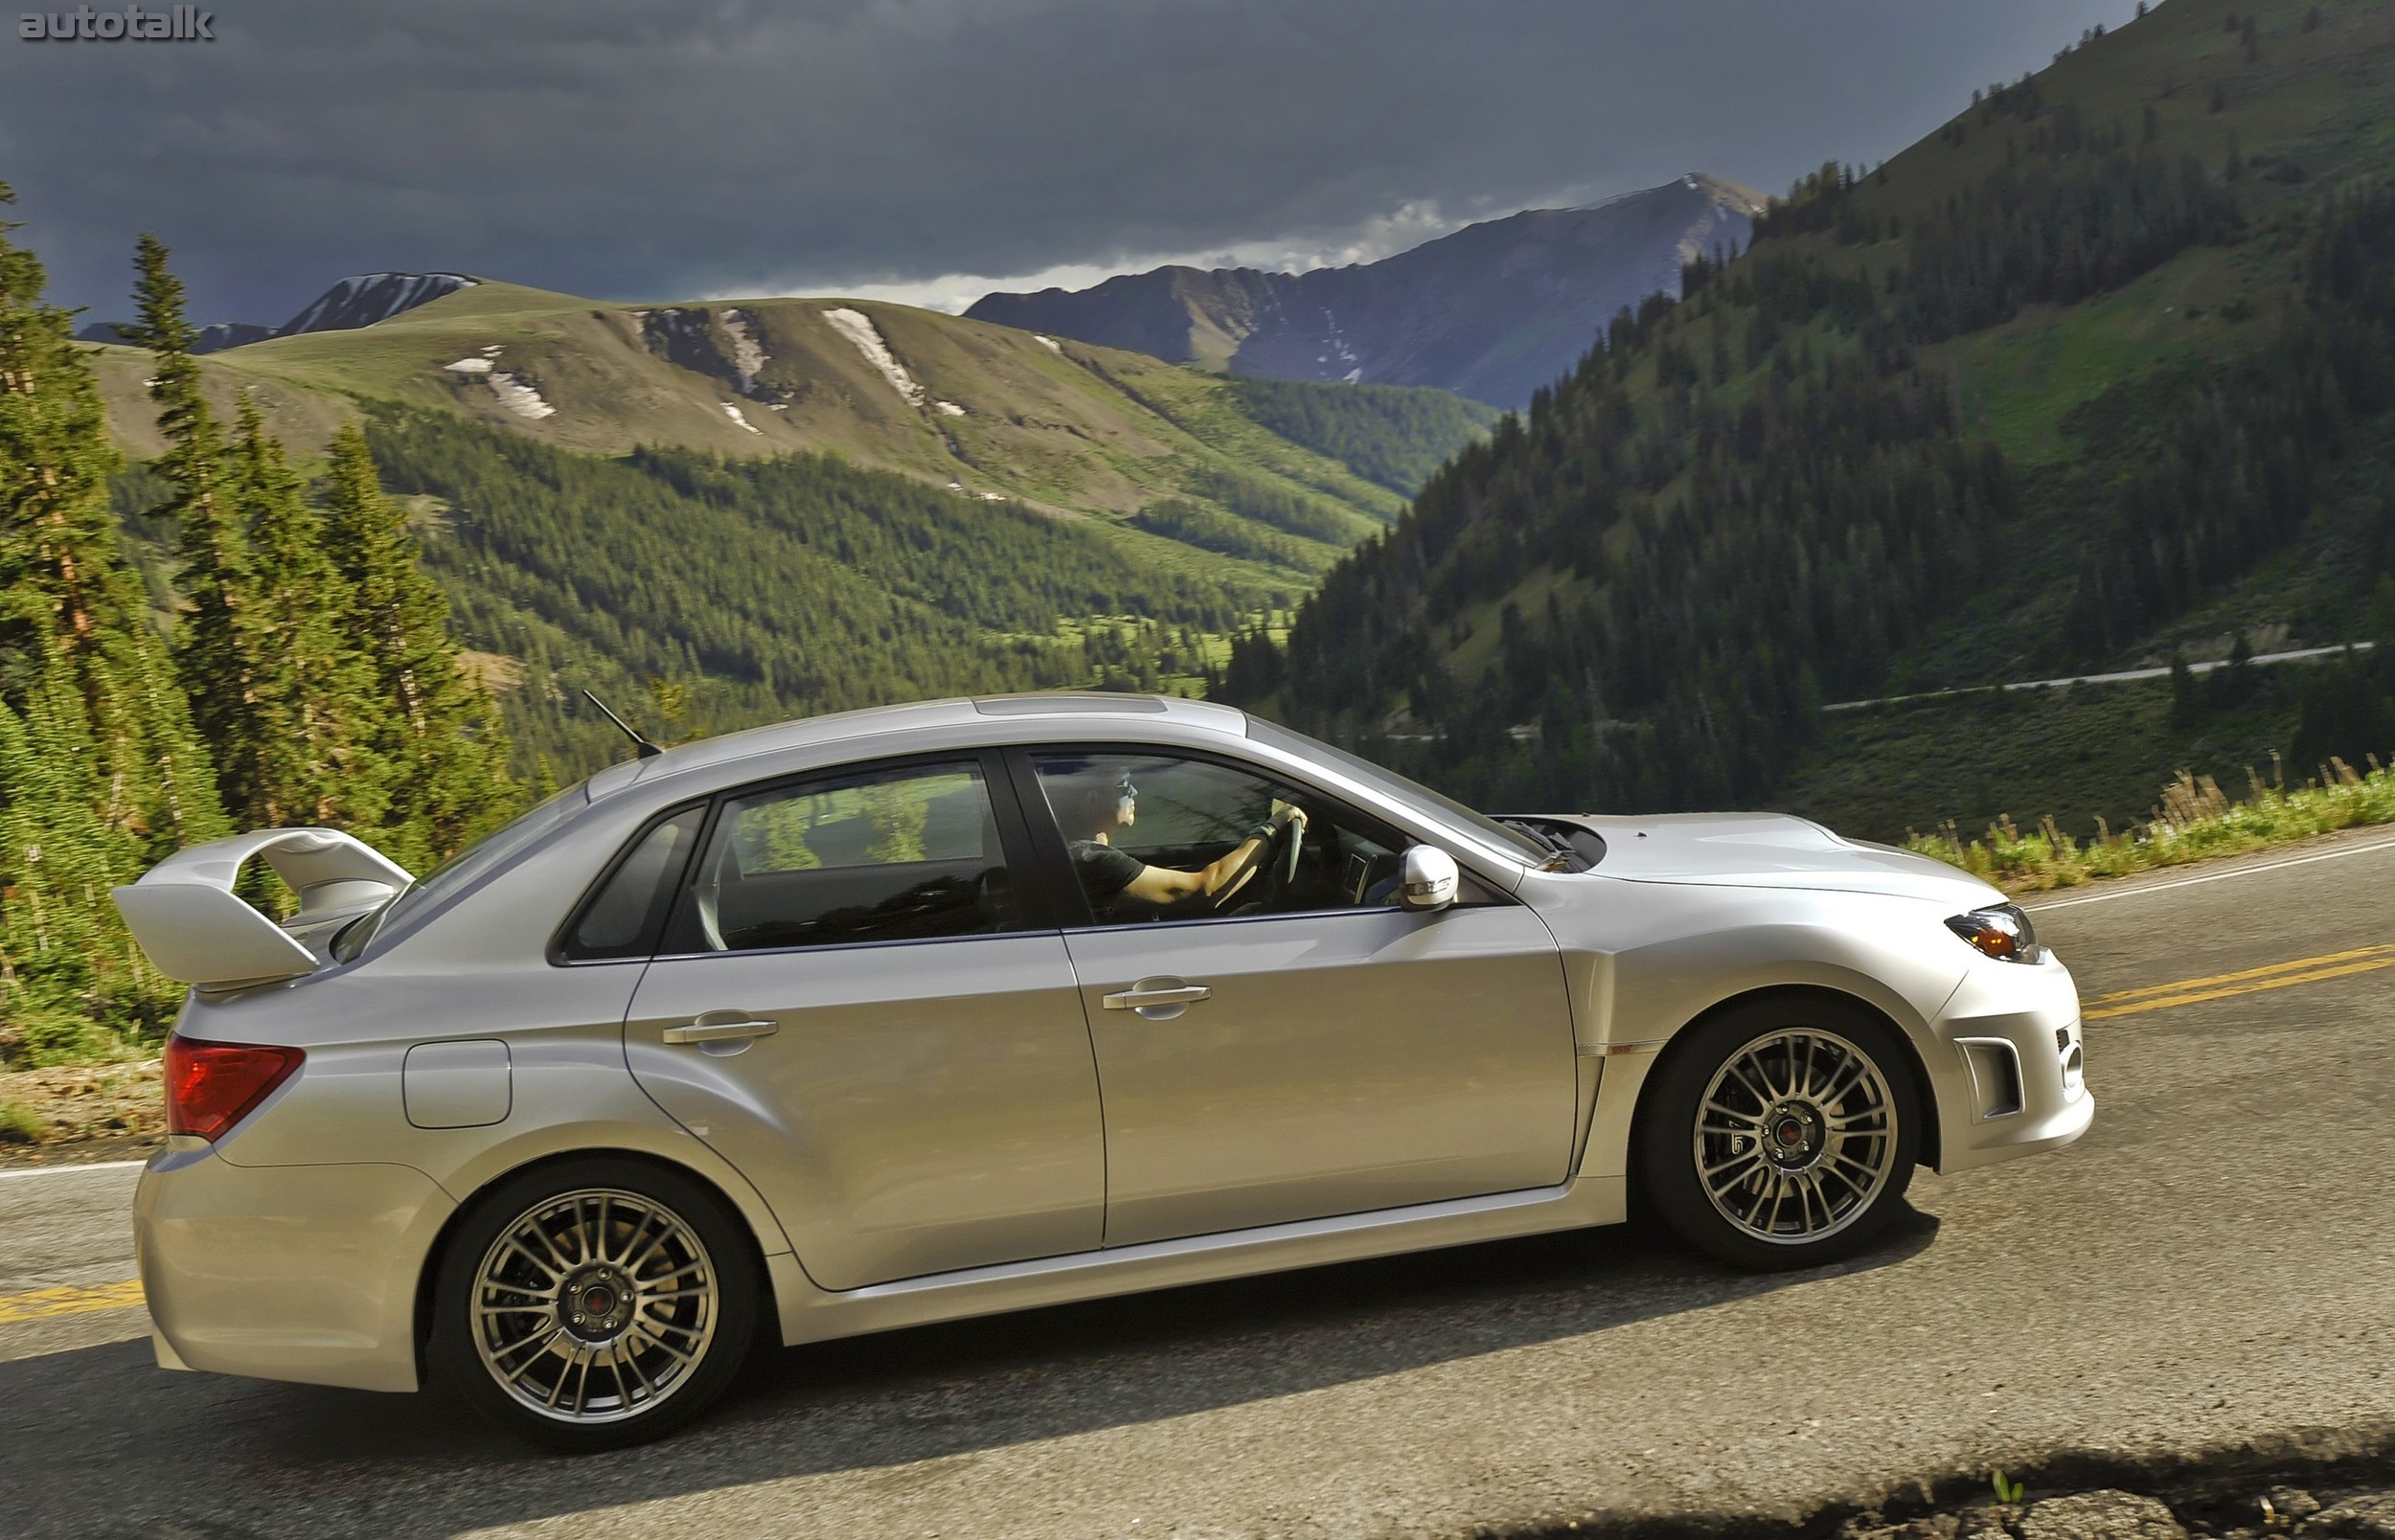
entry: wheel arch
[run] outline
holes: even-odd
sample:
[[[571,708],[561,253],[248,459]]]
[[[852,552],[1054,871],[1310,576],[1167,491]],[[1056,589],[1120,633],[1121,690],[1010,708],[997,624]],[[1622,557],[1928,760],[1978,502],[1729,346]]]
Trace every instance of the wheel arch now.
[[[1787,984],[1750,988],[1713,1003],[1675,1030],[1641,1080],[1629,1130],[1627,1172],[1631,1192],[1639,1191],[1639,1138],[1665,1077],[1661,1072],[1686,1053],[1699,1028],[1732,1010],[1762,1005],[1796,1006],[1806,1001],[1827,1002],[1860,1011],[1885,1026],[1904,1051],[1904,1066],[1915,1092],[1921,1125],[1917,1161],[1934,1170],[1939,1168],[1942,1144],[1940,1109],[1935,1090],[1914,1035],[1880,1006],[1860,994],[1821,985]]]
[[[490,1174],[459,1201],[439,1229],[419,1268],[415,1285],[412,1321],[412,1346],[419,1386],[426,1383],[426,1354],[433,1327],[434,1290],[458,1233],[500,1186],[522,1176],[584,1160],[609,1160],[648,1166],[693,1182],[725,1205],[743,1242],[759,1291],[760,1324],[778,1320],[779,1305],[774,1276],[760,1237],[738,1197],[699,1167],[647,1150],[594,1145],[548,1152]]]

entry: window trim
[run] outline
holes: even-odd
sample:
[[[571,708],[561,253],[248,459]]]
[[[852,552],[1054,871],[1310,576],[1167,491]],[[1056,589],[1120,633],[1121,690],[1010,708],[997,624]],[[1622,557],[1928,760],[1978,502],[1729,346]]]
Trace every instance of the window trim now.
[[[806,954],[1011,939],[1057,932],[1042,905],[1034,902],[1024,880],[1034,872],[1028,834],[999,751],[985,747],[969,747],[814,767],[721,789],[710,795],[707,816],[676,883],[676,893],[647,962]],[[685,930],[695,895],[698,861],[694,856],[710,849],[726,805],[732,802],[830,782],[845,782],[923,768],[969,765],[978,771],[999,840],[999,850],[1015,891],[1019,924],[1005,930],[941,937],[914,937],[717,951],[668,949],[667,943]]]
[[[1405,912],[1397,906],[1340,906],[1243,915],[1195,915],[1166,918],[1106,921],[1090,918],[1062,837],[1038,781],[1035,755],[1110,755],[1180,759],[1205,762],[1269,782],[1299,785],[1350,820],[1394,839],[1399,852],[1424,842],[1346,798],[1303,778],[1220,751],[1166,743],[1097,739],[1043,741],[1010,745],[1002,752],[1041,868],[1043,895],[1059,930],[1068,935],[1128,929],[1151,931],[1182,926]],[[1519,902],[1466,870],[1464,876],[1489,899],[1467,907],[1509,907]]]

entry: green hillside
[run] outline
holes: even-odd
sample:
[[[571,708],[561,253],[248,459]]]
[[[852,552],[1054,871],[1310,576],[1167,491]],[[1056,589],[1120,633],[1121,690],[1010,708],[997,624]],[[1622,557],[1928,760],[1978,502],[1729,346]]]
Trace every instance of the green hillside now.
[[[1093,520],[1058,520],[1011,503],[982,504],[821,454],[734,461],[686,450],[641,450],[621,459],[584,455],[430,413],[379,416],[370,434],[386,487],[422,508],[429,566],[453,602],[462,635],[487,653],[521,759],[547,753],[560,770],[587,770],[621,755],[622,740],[579,701],[587,687],[667,737],[900,699],[1110,682],[1152,689],[1197,679],[1219,637],[1262,596],[1289,592],[1288,573],[1213,556],[1206,567],[1150,558],[1145,545],[1188,550]]]
[[[1436,464],[1483,433],[1493,414],[1440,392],[1230,381],[1140,356],[897,306],[836,300],[772,300],[641,307],[483,282],[364,329],[294,335],[206,356],[202,388],[228,419],[245,394],[302,457],[318,453],[339,423],[364,419],[392,489],[416,498],[432,562],[506,707],[523,770],[544,754],[563,772],[602,763],[618,746],[573,703],[584,685],[645,703],[654,679],[690,733],[924,694],[1102,682],[1193,687],[1237,625],[1291,608],[1341,554],[1387,525]],[[104,346],[90,351],[113,436],[136,462],[159,452],[145,352]],[[167,532],[140,516],[153,499],[138,470],[120,481],[118,501],[155,597],[170,594]]]
[[[1243,647],[1229,691],[1389,755],[1464,795],[1517,804],[1657,808],[1787,800],[1853,810],[1878,832],[1996,806],[2033,819],[2005,782],[2094,813],[2118,809],[2127,781],[2161,781],[2201,751],[2246,755],[2270,732],[2360,761],[2381,714],[2373,683],[2331,667],[2284,688],[2318,697],[2218,745],[2188,722],[2132,733],[2141,763],[2105,754],[2104,783],[2016,769],[2004,737],[1987,744],[1986,798],[1945,776],[1898,773],[1942,753],[1933,730],[1904,750],[1822,715],[1823,702],[2225,654],[2240,630],[2295,646],[2368,637],[2374,587],[2395,561],[2395,195],[2377,186],[2395,142],[2395,9],[2385,0],[2285,0],[2251,8],[2171,0],[2118,32],[2087,37],[2036,76],[1989,89],[1939,131],[1879,169],[1825,167],[1767,215],[1747,254],[1688,270],[1684,298],[1624,315],[1580,368],[1432,479],[1400,526],[1335,569],[1295,621],[1285,656]]]
[[[372,401],[445,412],[561,448],[617,456],[639,446],[690,448],[741,458],[816,451],[978,495],[1002,496],[1053,513],[1128,515],[1207,471],[1237,467],[1357,516],[1366,529],[1402,510],[1401,493],[1260,424],[1232,383],[1145,357],[889,304],[826,299],[724,302],[648,307],[610,305],[498,283],[481,283],[364,329],[283,337],[208,356],[212,390],[259,390],[272,426],[296,444],[321,441],[343,412]],[[1388,456],[1409,456],[1422,471],[1474,435],[1482,422],[1469,407],[1427,418],[1403,396],[1361,423],[1354,451],[1378,474]],[[141,402],[142,355],[130,349],[101,349],[103,386],[119,437],[136,455],[155,450],[155,435]]]

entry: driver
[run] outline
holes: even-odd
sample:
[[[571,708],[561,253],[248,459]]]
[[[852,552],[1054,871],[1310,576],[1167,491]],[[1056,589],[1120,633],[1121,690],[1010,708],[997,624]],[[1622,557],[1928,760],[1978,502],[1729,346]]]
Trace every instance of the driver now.
[[[1147,865],[1132,854],[1111,848],[1111,834],[1135,825],[1138,792],[1127,771],[1108,777],[1079,775],[1052,794],[1075,873],[1096,917],[1107,917],[1121,898],[1160,909],[1195,895],[1209,903],[1243,885],[1250,872],[1263,862],[1273,839],[1290,824],[1302,834],[1308,822],[1302,808],[1285,804],[1223,856],[1193,872]]]

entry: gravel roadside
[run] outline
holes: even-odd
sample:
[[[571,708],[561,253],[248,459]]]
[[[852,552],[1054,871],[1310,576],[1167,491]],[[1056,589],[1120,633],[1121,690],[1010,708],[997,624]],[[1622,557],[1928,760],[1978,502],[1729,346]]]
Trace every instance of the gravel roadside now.
[[[2137,1466],[2108,1460],[2062,1459],[2004,1492],[2007,1502],[1990,1497],[2007,1480],[2002,1473],[1927,1484],[1880,1506],[1832,1505],[1798,1522],[1744,1515],[1670,1514],[1608,1515],[1597,1513],[1529,1530],[1481,1529],[1473,1534],[1517,1540],[2395,1540],[2395,1443],[2390,1429],[2356,1429],[2303,1440],[2330,1458],[2296,1458],[2249,1450]]]
[[[0,1072],[0,1167],[134,1158],[148,1155],[166,1137],[160,1060]]]

